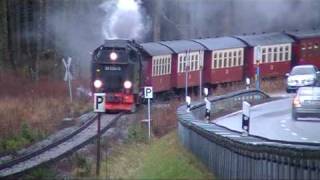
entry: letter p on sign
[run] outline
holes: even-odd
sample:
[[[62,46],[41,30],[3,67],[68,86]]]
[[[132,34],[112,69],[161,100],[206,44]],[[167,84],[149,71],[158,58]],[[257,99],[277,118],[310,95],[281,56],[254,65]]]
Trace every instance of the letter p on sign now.
[[[144,98],[148,99],[152,99],[153,97],[153,88],[149,86],[150,87],[144,87]]]
[[[94,112],[105,112],[105,95],[107,94],[103,93],[94,93]]]

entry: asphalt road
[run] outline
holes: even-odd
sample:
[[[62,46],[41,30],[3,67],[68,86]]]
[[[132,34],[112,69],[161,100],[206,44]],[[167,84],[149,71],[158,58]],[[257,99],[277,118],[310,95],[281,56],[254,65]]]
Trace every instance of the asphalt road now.
[[[292,95],[291,97],[258,105],[251,108],[250,134],[268,138],[269,139],[289,141],[300,142],[307,142],[320,143],[320,119],[314,118],[304,118],[297,121],[291,118],[291,111]],[[242,131],[241,127],[242,123],[242,112],[240,111],[229,115],[219,118],[215,121],[218,124],[226,127],[230,129],[238,131]]]

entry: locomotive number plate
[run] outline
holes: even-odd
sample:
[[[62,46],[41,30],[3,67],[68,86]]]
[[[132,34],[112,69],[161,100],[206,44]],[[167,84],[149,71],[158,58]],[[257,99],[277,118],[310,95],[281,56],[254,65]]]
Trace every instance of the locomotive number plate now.
[[[120,66],[105,66],[105,70],[108,71],[121,71],[122,70]]]

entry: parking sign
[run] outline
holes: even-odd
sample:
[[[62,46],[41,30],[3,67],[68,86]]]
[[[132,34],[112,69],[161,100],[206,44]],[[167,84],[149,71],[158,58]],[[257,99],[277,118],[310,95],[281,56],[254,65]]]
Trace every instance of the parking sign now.
[[[94,93],[94,112],[105,112],[105,95],[107,94],[103,93]]]
[[[152,99],[153,97],[153,88],[150,86],[146,86],[148,87],[144,87],[144,98],[148,99]]]

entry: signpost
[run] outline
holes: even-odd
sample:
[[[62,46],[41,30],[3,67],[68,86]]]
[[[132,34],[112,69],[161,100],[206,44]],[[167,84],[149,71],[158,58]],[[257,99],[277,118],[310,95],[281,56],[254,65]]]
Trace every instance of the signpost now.
[[[242,128],[244,131],[243,135],[247,135],[249,134],[250,120],[250,108],[251,106],[248,102],[244,101],[243,100],[242,107]]]
[[[105,98],[106,94],[104,93],[95,93],[94,96],[94,112],[98,113],[97,131],[97,148],[96,171],[96,175],[99,176],[100,172],[100,146],[101,131],[100,133],[101,125],[101,113],[105,112]]]
[[[187,110],[187,112],[190,112],[191,104],[191,97],[190,96],[186,96]]]
[[[149,86],[148,87],[144,87],[144,98],[148,99],[148,135],[150,141],[151,135],[151,110],[150,99],[154,98],[153,97],[153,88]]]
[[[246,80],[246,90],[249,90],[250,88],[250,78],[247,77]]]
[[[71,103],[73,102],[72,91],[71,81],[73,78],[70,70],[71,66],[72,58],[70,57],[69,56],[67,62],[63,57],[62,61],[64,65],[66,70],[65,72],[64,81],[68,82],[68,85],[70,97]]]
[[[255,48],[255,52],[256,68],[256,89],[260,90],[260,68],[259,66],[262,59],[262,53],[261,46],[256,46]]]
[[[189,49],[186,53],[185,60],[184,59],[185,69],[185,96],[188,96],[188,80],[189,74],[188,76],[190,65],[190,51]]]
[[[200,83],[199,88],[199,98],[201,101],[202,97],[202,80],[203,66],[203,58],[201,57],[203,57],[200,51],[199,52],[199,57],[200,55],[199,60],[200,60],[199,64],[200,68],[199,72],[199,76],[200,80],[199,78],[200,82],[199,80]]]

